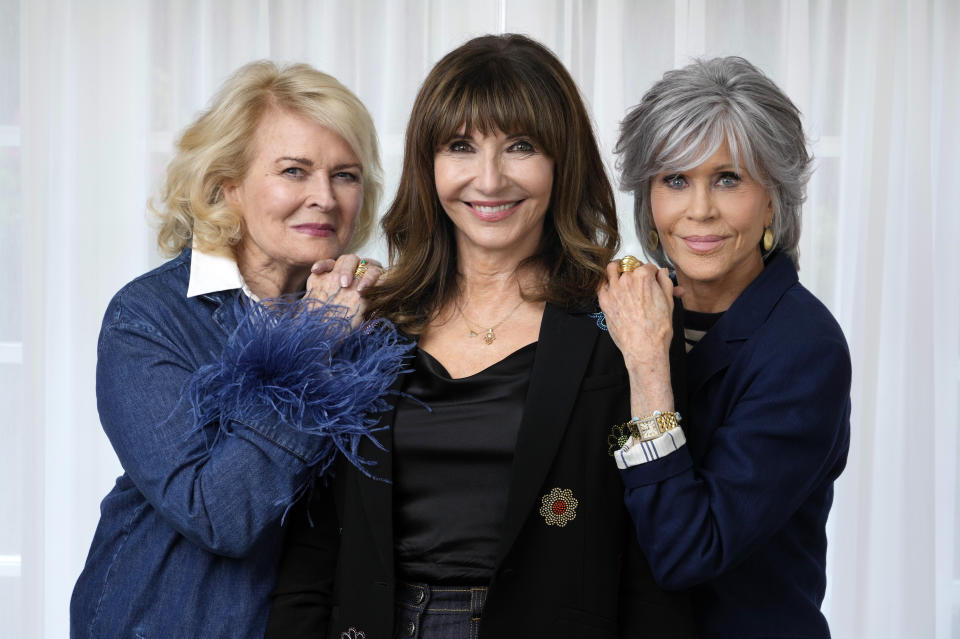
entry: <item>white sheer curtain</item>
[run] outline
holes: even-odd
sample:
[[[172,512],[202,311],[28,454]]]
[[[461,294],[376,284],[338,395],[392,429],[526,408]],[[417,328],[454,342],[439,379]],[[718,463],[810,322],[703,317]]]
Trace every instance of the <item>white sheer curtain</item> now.
[[[848,468],[839,482],[830,526],[829,589],[824,607],[836,637],[960,637],[960,476],[956,430],[960,416],[960,269],[950,255],[960,232],[960,214],[954,200],[960,177],[960,82],[958,78],[960,7],[951,0],[861,2],[856,0],[686,0],[637,2],[626,0],[364,0],[347,3],[315,0],[184,0],[121,2],[110,0],[0,0],[0,158],[0,265],[9,276],[0,287],[0,403],[9,416],[0,431],[0,636],[66,637],[68,600],[98,519],[97,505],[120,470],[97,420],[93,383],[98,327],[108,298],[127,280],[159,262],[143,202],[153,193],[177,132],[191,120],[230,70],[254,58],[305,61],[338,77],[359,94],[374,115],[383,144],[388,196],[396,186],[405,121],[419,83],[439,56],[474,34],[504,31],[527,32],[555,50],[578,80],[596,121],[598,136],[609,158],[619,119],[663,71],[701,55],[742,55],[766,70],[802,109],[818,162],[805,211],[801,278],[835,312],[847,335],[854,360],[853,437]],[[630,197],[619,196],[625,252],[641,253],[632,229]],[[383,257],[383,247],[375,242],[367,253]]]

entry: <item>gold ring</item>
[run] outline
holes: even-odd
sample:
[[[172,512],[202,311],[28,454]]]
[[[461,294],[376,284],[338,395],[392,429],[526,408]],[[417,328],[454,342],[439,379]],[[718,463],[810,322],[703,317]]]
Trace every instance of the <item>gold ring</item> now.
[[[642,265],[642,262],[632,255],[628,255],[619,260],[618,269],[619,273],[631,272],[638,268]]]
[[[354,275],[354,279],[361,279],[366,273],[368,269],[366,259],[361,259],[358,265],[355,270]]]

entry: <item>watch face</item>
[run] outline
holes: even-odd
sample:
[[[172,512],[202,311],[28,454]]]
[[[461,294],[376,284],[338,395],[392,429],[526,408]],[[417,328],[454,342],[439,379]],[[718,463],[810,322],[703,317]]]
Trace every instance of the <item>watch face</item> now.
[[[645,424],[642,431],[644,439],[651,439],[657,437],[660,433],[655,421],[653,421]]]
[[[630,426],[631,431],[635,438],[642,441],[652,439],[660,435],[655,419],[647,419],[642,421],[632,423]]]

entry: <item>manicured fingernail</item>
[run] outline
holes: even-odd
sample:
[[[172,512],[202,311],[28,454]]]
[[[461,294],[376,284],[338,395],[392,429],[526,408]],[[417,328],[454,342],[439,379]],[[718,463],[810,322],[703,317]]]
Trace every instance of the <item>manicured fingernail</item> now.
[[[349,286],[351,282],[351,280],[350,276],[346,275],[342,275],[340,279],[340,283],[342,288],[345,288]]]

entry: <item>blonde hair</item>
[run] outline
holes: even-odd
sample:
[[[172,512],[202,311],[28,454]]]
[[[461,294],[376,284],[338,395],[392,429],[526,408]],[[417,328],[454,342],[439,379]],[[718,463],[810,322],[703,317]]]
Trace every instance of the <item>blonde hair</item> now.
[[[167,166],[166,179],[157,204],[152,201],[147,205],[158,218],[158,245],[165,254],[174,255],[192,242],[200,250],[213,253],[231,251],[241,241],[244,232],[241,214],[230,209],[224,197],[223,186],[243,179],[254,156],[253,139],[261,119],[268,108],[279,108],[306,117],[340,135],[360,158],[363,174],[363,203],[357,218],[350,250],[360,246],[369,238],[382,190],[382,171],[376,134],[371,116],[357,97],[333,77],[301,63],[281,67],[270,61],[256,61],[239,68],[223,85],[213,99],[210,108],[185,130],[176,145],[176,153]]]

